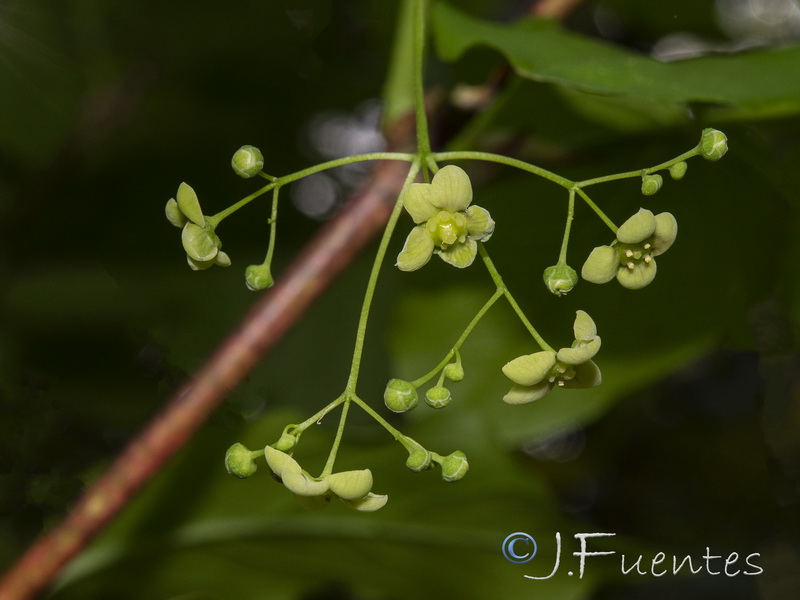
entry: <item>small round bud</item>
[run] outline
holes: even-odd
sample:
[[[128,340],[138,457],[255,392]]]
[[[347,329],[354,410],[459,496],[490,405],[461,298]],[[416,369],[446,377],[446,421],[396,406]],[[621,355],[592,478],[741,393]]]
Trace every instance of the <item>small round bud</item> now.
[[[410,410],[416,407],[418,403],[418,396],[416,388],[409,382],[399,379],[391,379],[387,384],[384,394],[384,401],[386,406],[393,412],[400,413]]]
[[[431,463],[432,458],[430,452],[421,448],[410,454],[405,464],[410,469],[415,472],[420,472],[429,468]]]
[[[229,474],[241,479],[246,478],[254,474],[257,470],[257,466],[253,458],[252,452],[240,443],[234,443],[227,451],[225,457],[225,466]]]
[[[295,448],[300,434],[295,432],[296,425],[287,425],[278,441],[275,444],[271,445],[276,449],[283,452],[289,452]]]
[[[264,164],[263,155],[259,149],[250,145],[244,145],[232,156],[231,165],[235,173],[243,178],[250,178],[256,176],[262,169]]]
[[[703,129],[700,146],[702,156],[708,160],[713,161],[721,159],[726,153],[728,149],[727,140],[727,136],[720,131],[711,128]]]
[[[655,194],[659,191],[663,184],[663,180],[660,174],[654,174],[652,175],[647,175],[643,176],[641,190],[643,195],[650,196]]]
[[[464,369],[460,363],[456,362],[457,363],[451,363],[445,366],[444,371],[444,376],[448,379],[454,382],[459,382],[463,380],[464,376]]]
[[[565,295],[574,288],[578,281],[578,276],[575,270],[568,265],[564,264],[558,264],[546,268],[543,274],[543,279],[545,284],[549,291],[555,295],[560,296]]]
[[[683,178],[687,171],[688,167],[687,163],[685,161],[681,161],[669,167],[669,173],[673,180],[679,180]]]
[[[462,479],[468,473],[469,467],[466,455],[460,451],[456,451],[444,458],[441,463],[442,477],[444,481],[451,482]]]
[[[427,390],[425,398],[425,403],[434,408],[442,408],[448,405],[451,400],[451,394],[448,388],[437,386]]]
[[[271,274],[270,266],[265,264],[259,265],[251,265],[247,267],[245,272],[246,286],[252,291],[258,291],[270,288],[274,285],[274,280]]]

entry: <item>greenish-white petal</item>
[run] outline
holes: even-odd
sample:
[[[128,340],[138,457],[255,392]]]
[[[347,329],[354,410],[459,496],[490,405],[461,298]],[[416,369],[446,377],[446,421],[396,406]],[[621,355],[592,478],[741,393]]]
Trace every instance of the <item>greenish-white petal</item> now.
[[[187,223],[182,232],[182,243],[187,255],[196,261],[209,261],[215,258],[219,250],[218,246],[214,237],[203,228],[193,223]]]
[[[423,227],[414,227],[406,238],[405,244],[398,256],[396,266],[403,271],[413,271],[418,269],[425,265],[430,259],[434,250],[434,242],[429,232]]]
[[[225,252],[219,251],[213,260],[214,264],[219,266],[226,267],[231,265],[231,261],[229,257]]]
[[[208,269],[214,265],[213,259],[206,261],[197,261],[193,259],[187,255],[187,262],[190,268],[194,271],[199,271]]]
[[[171,198],[167,203],[165,207],[165,215],[168,221],[174,226],[180,228],[184,227],[188,220],[184,214],[180,209],[175,199]]]
[[[648,263],[642,262],[635,264],[632,270],[623,265],[618,268],[617,279],[623,287],[634,290],[644,288],[652,282],[656,275],[656,260],[652,260]]]
[[[472,264],[477,254],[477,241],[468,238],[462,243],[457,243],[444,250],[438,251],[439,256],[446,262],[458,268],[466,268]]]
[[[590,341],[597,336],[597,330],[596,325],[592,318],[583,310],[578,310],[576,313],[576,318],[574,322],[573,328],[575,339],[579,341]]]
[[[617,238],[621,243],[634,244],[641,242],[653,234],[656,226],[656,219],[652,212],[646,209],[641,208],[638,212],[623,223],[619,228],[617,232]]]
[[[670,213],[665,212],[656,215],[656,227],[653,235],[652,246],[650,252],[653,256],[657,256],[667,251],[675,241],[677,234],[677,222],[674,216]]]
[[[561,362],[570,365],[578,365],[583,363],[594,357],[600,349],[601,343],[601,338],[596,336],[590,341],[579,341],[573,347],[560,349],[557,354],[557,359]]]
[[[495,229],[495,223],[488,211],[482,207],[473,205],[468,207],[466,211],[467,224],[466,226],[470,238],[479,241],[488,241]]]
[[[373,477],[370,469],[364,469],[335,473],[327,476],[326,480],[329,486],[331,492],[343,499],[348,500],[352,500],[364,497],[370,492],[373,484]]]
[[[556,353],[551,351],[542,351],[535,353],[518,357],[507,363],[502,369],[503,373],[515,383],[524,386],[531,386],[537,384],[546,378],[550,370],[556,364]]]
[[[570,380],[564,382],[564,387],[571,388],[586,388],[595,387],[601,384],[602,380],[602,376],[599,367],[591,359],[575,367],[575,376]]]
[[[304,472],[297,473],[293,471],[286,470],[279,474],[285,487],[298,496],[320,496],[326,494],[330,488],[326,480],[318,481],[311,478]]]
[[[411,216],[415,223],[419,224],[425,222],[437,213],[440,210],[431,203],[432,184],[414,183],[408,187],[403,196],[403,203],[406,210]]]
[[[610,246],[601,246],[593,249],[583,266],[581,274],[584,279],[592,283],[601,284],[609,282],[616,276],[619,265],[619,258],[616,250]]]
[[[551,391],[553,384],[547,381],[545,381],[533,386],[525,386],[517,385],[513,386],[509,392],[503,397],[503,401],[508,404],[517,405],[531,403],[541,398]]]
[[[454,165],[448,165],[438,171],[432,181],[432,190],[430,199],[433,204],[441,209],[453,212],[466,210],[472,200],[472,189],[470,179],[464,170]]]
[[[192,222],[199,226],[205,225],[205,219],[200,206],[198,198],[193,188],[184,182],[180,184],[176,197],[178,206],[183,214]]]
[[[380,509],[388,502],[388,495],[378,495],[370,492],[366,497],[355,500],[344,501],[347,505],[356,510],[363,512],[372,512]]]
[[[268,465],[275,474],[280,476],[282,472],[287,472],[302,473],[302,467],[289,455],[270,446],[266,446],[264,451],[265,457]]]

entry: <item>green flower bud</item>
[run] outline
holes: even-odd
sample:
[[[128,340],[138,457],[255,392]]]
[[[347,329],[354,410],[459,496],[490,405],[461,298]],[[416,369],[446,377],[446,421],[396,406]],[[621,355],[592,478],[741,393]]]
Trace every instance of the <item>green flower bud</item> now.
[[[184,227],[188,220],[187,218],[180,209],[175,199],[171,198],[167,203],[165,209],[165,214],[168,221],[174,226],[180,228]]]
[[[415,472],[420,472],[429,468],[432,460],[431,453],[423,448],[420,448],[410,454],[405,464],[410,469]]]
[[[262,169],[264,164],[263,155],[259,149],[251,145],[244,145],[232,157],[231,165],[235,173],[243,178],[250,178],[256,176]]]
[[[468,473],[469,467],[466,455],[460,451],[456,451],[446,457],[441,461],[442,477],[445,482],[452,482],[462,479]]]
[[[578,277],[576,271],[568,265],[564,264],[558,264],[546,268],[543,275],[543,279],[546,286],[550,292],[557,296],[561,296],[566,294],[574,288],[578,281]]]
[[[274,285],[274,280],[271,274],[270,266],[266,264],[259,265],[251,265],[246,268],[245,274],[246,284],[249,290],[258,291],[270,288]]]
[[[401,413],[412,409],[416,407],[418,403],[418,396],[416,388],[409,382],[399,379],[391,379],[387,384],[384,394],[385,405],[394,412]]]
[[[464,376],[464,370],[460,362],[455,363],[450,363],[444,367],[444,376],[448,379],[454,382],[459,382],[463,380]]]
[[[437,386],[427,390],[425,400],[428,405],[436,409],[445,407],[451,402],[451,394],[448,388]]]
[[[650,196],[655,194],[659,191],[663,184],[663,180],[660,174],[654,174],[652,175],[647,175],[643,176],[641,190],[643,195]]]
[[[681,161],[669,167],[669,171],[670,175],[674,180],[678,180],[682,179],[687,171],[688,166],[685,161]]]
[[[257,466],[253,458],[253,454],[250,450],[240,443],[234,443],[227,451],[225,457],[225,466],[228,473],[236,477],[241,479],[249,477],[257,471]]]
[[[708,160],[713,161],[721,159],[726,153],[728,149],[727,140],[727,136],[720,131],[711,128],[703,129],[701,140],[699,146],[702,156]]]
[[[285,427],[280,438],[276,443],[272,445],[275,449],[284,452],[289,452],[294,449],[299,439],[300,433],[296,431],[296,425],[290,424]]]

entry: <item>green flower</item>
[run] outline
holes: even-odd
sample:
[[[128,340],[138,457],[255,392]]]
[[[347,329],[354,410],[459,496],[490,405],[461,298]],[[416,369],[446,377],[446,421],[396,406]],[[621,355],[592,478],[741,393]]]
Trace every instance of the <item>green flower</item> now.
[[[434,176],[430,184],[419,183],[410,185],[403,197],[404,206],[417,225],[408,235],[403,249],[398,256],[397,265],[400,270],[407,271],[417,270],[426,264],[434,253],[438,254],[444,261],[459,268],[465,268],[472,264],[477,254],[477,241],[489,241],[495,225],[488,211],[478,206],[470,206],[472,199],[472,190],[469,178],[461,168],[451,165],[443,168]]]
[[[355,510],[370,512],[382,508],[388,500],[388,496],[371,493],[373,481],[372,473],[369,469],[348,471],[330,474],[320,478],[315,478],[310,475],[288,454],[267,445],[264,452],[267,462],[271,470],[282,482],[286,488],[296,495],[307,508],[321,508],[328,504],[332,498],[336,497]]]
[[[596,364],[591,360],[599,350],[602,341],[597,334],[596,325],[589,315],[583,311],[578,310],[574,324],[575,340],[570,348],[562,348],[557,352],[549,350],[521,356],[507,363],[502,370],[515,384],[503,399],[508,404],[524,404],[532,402],[544,396],[555,387],[580,388],[594,387],[601,383],[601,374]]]
[[[654,216],[650,210],[640,209],[638,213],[628,219],[617,231],[617,239],[609,246],[601,246],[593,249],[582,268],[582,277],[590,282],[600,284],[609,282],[616,277],[622,286],[629,289],[640,289],[652,282],[656,274],[656,262],[654,257],[667,252],[677,237],[677,222],[671,213],[661,213]]]
[[[214,265],[229,266],[231,262],[227,254],[221,251],[222,244],[213,227],[203,214],[195,191],[187,183],[181,183],[175,199],[170,199],[165,208],[166,217],[173,225],[182,229],[182,243],[187,255],[187,262],[192,270],[204,270]]]

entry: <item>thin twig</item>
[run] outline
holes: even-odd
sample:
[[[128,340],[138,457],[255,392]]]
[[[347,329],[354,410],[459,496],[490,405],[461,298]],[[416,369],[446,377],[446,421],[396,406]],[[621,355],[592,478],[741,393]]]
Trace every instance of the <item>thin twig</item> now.
[[[404,181],[408,167],[402,162],[379,162],[370,182],[348,205],[339,216],[322,229],[276,286],[259,300],[237,328],[183,388],[178,391],[168,404],[125,449],[98,480],[90,486],[62,523],[38,539],[0,581],[0,600],[23,600],[33,597],[52,583],[66,563],[86,546],[103,527],[129,502],[132,497],[192,435],[230,390],[236,387],[249,371],[304,313],[313,301],[385,223]]]

